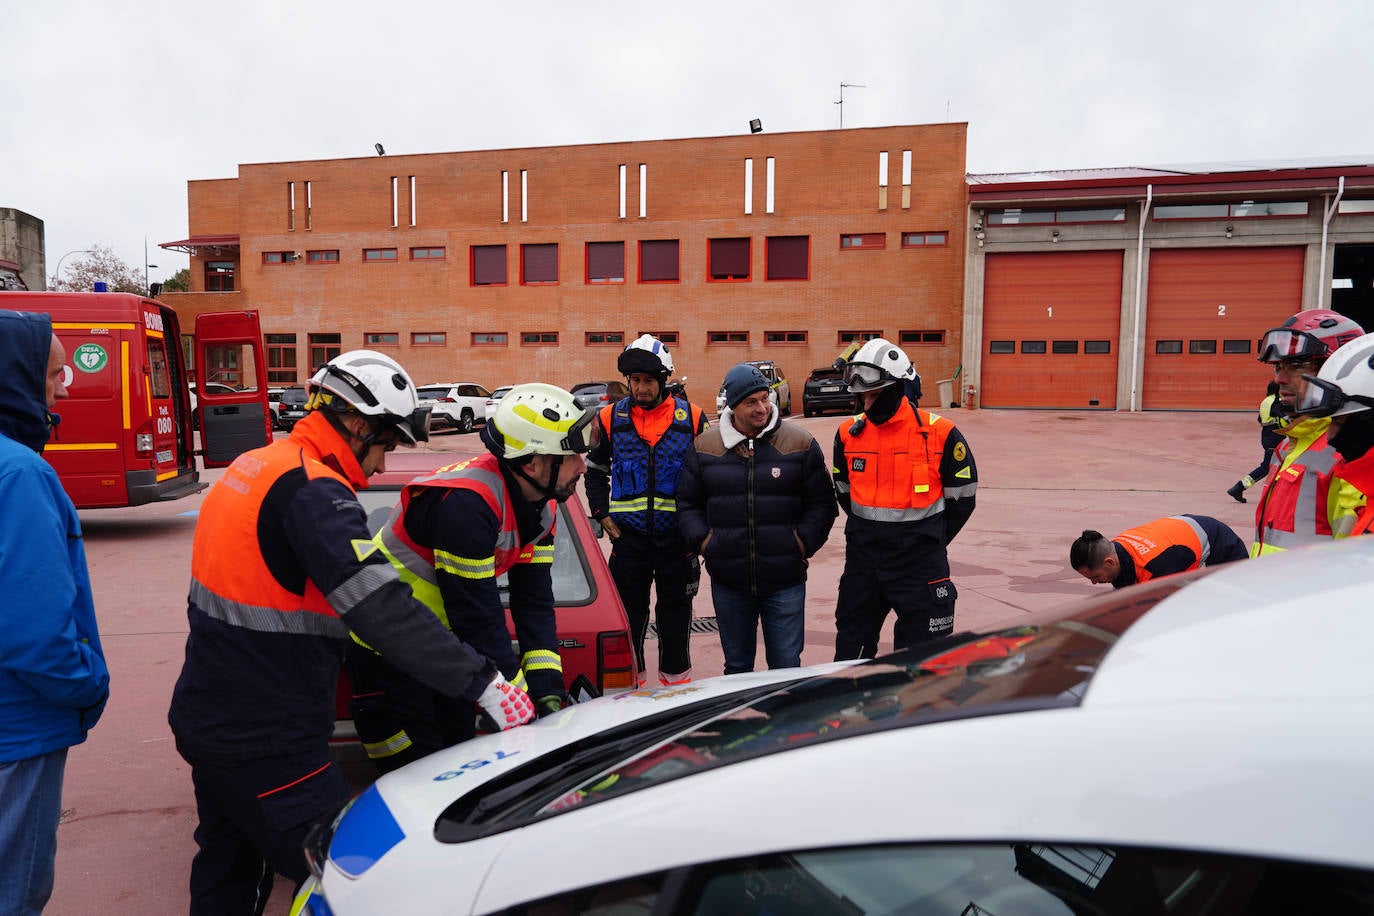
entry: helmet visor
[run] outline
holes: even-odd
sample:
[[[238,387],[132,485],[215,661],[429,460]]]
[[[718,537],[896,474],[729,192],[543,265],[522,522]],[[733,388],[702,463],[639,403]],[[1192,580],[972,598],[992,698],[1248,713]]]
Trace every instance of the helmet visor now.
[[[1293,412],[1298,415],[1312,417],[1328,417],[1344,415],[1374,408],[1374,399],[1356,395],[1346,395],[1332,382],[1310,375],[1305,375],[1306,389],[1294,404]]]
[[[877,367],[866,363],[847,363],[844,369],[844,380],[849,390],[854,393],[869,391],[888,385],[895,381],[890,375]]]
[[[571,454],[584,454],[596,447],[600,439],[600,424],[596,422],[597,411],[588,408],[571,426],[561,444],[564,451]]]
[[[395,428],[401,439],[403,444],[409,446],[428,441],[428,429],[431,410],[431,406],[422,406],[413,411],[408,417],[397,417],[393,415],[386,415],[385,420]]]
[[[1314,335],[1301,331],[1296,331],[1286,328],[1276,328],[1269,331],[1259,340],[1258,351],[1259,362],[1272,363],[1283,359],[1300,358],[1320,358],[1328,356],[1330,351],[1326,343]]]

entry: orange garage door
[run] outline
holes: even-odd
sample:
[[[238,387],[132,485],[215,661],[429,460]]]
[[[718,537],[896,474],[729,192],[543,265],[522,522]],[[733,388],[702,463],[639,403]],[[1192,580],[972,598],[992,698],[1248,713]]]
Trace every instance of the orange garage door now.
[[[981,404],[986,407],[1115,408],[1123,255],[1120,251],[989,254],[985,261],[982,382]]]
[[[1220,409],[1257,407],[1272,373],[1256,361],[1256,340],[1268,329],[1279,325],[1301,307],[1304,250],[1299,247],[1157,250],[1151,252],[1146,311],[1142,405],[1145,409]]]

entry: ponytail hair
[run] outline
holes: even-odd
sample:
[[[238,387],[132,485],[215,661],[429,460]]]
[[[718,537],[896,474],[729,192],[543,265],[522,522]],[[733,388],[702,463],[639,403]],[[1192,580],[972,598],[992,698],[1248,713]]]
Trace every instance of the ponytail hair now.
[[[1097,569],[1112,551],[1112,543],[1096,530],[1084,530],[1079,538],[1075,540],[1071,546],[1069,557],[1070,566],[1075,570],[1086,569]]]

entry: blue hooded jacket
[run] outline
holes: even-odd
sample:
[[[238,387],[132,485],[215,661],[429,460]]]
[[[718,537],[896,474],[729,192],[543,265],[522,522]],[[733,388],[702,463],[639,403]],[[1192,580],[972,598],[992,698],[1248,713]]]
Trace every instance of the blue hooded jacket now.
[[[0,736],[0,762],[37,756],[82,742],[101,714],[108,695],[109,674],[100,644],[78,514],[51,466],[40,455],[50,433],[46,401],[46,374],[52,335],[50,319],[45,315],[0,310],[0,595]]]

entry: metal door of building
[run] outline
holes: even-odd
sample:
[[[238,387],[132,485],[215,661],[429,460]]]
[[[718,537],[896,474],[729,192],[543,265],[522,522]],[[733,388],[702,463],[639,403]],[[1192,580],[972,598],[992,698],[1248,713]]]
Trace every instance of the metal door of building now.
[[[989,254],[985,260],[981,404],[985,407],[1115,408],[1123,255],[1120,251]]]
[[[1143,409],[1253,409],[1261,400],[1272,372],[1256,361],[1256,341],[1267,329],[1277,326],[1301,308],[1304,250],[1300,247],[1267,247],[1263,248],[1155,250],[1151,252],[1146,309],[1142,403]]]

